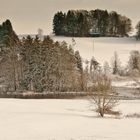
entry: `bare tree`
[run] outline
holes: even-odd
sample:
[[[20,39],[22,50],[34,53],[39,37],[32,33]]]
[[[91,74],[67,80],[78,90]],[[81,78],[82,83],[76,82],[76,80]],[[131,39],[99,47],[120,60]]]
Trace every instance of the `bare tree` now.
[[[96,104],[96,109],[98,113],[99,113],[101,117],[104,117],[104,114],[107,113],[113,113],[112,109],[117,105],[118,101],[116,97],[117,93],[114,90],[111,84],[111,81],[109,77],[103,74],[99,74],[96,83],[94,84],[92,88],[92,93],[90,90],[91,97],[90,95],[90,100],[95,106]]]
[[[38,36],[41,40],[43,37],[43,30],[39,28],[38,31]]]

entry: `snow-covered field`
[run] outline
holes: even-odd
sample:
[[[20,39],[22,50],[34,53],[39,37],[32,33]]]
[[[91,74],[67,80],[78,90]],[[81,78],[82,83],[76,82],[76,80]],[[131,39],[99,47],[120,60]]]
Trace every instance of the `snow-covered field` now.
[[[7,99],[0,99],[0,140],[140,140],[140,118],[125,118],[124,116],[131,113],[140,113],[140,101],[136,100],[137,101],[121,101],[120,105],[116,108],[122,112],[121,118],[108,117],[102,118],[98,117],[96,113],[93,111],[91,109],[89,101],[85,100],[29,100]]]
[[[138,40],[137,42],[135,38],[121,38],[109,37],[107,38],[102,37],[98,38],[74,38],[76,44],[74,47],[75,50],[79,50],[79,51],[81,55],[84,60],[86,59],[90,60],[92,58],[93,54],[97,60],[102,64],[106,61],[107,61],[110,63],[115,51],[118,53],[120,59],[123,66],[127,64],[130,53],[132,50],[136,50],[140,51],[140,43]],[[55,37],[51,37],[56,41],[65,41],[69,44],[72,44],[72,38],[70,37],[59,37],[53,36]]]

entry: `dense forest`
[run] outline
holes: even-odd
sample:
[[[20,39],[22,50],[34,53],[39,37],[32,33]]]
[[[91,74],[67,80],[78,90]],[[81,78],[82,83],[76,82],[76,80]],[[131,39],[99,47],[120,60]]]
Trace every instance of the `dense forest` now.
[[[53,21],[53,31],[55,34],[56,35],[78,37],[98,36],[103,36],[118,37],[122,36],[120,37],[128,36],[128,35],[132,29],[131,20],[125,16],[123,16],[114,11],[110,12],[109,12],[106,10],[101,10],[98,9],[89,11],[85,10],[70,10],[66,13],[61,12],[61,11],[56,13],[54,16]]]
[[[34,39],[30,36],[19,40],[12,27],[11,23],[8,19],[7,21],[3,23],[0,27],[0,41],[1,39],[0,46],[0,84],[6,86],[6,90],[11,91],[17,91],[24,90],[40,92],[47,91],[78,91],[83,90],[83,86],[82,79],[83,71],[82,60],[80,55],[78,51],[73,51],[72,46],[68,46],[65,42],[55,42],[47,35],[42,41],[37,35]]]

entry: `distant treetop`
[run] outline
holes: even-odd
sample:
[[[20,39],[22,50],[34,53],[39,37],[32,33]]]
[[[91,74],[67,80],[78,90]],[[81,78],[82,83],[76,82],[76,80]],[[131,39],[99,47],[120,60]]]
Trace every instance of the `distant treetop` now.
[[[114,11],[110,12],[110,14],[107,10],[103,10],[97,9],[95,10],[88,11],[86,10],[70,10],[66,13],[64,13],[61,11],[57,12],[54,16],[53,23],[53,31],[55,34],[55,35],[79,37],[98,36],[109,36],[113,37],[120,36],[118,37],[128,36],[128,35],[132,29],[131,19],[130,19],[125,16],[123,16]]]

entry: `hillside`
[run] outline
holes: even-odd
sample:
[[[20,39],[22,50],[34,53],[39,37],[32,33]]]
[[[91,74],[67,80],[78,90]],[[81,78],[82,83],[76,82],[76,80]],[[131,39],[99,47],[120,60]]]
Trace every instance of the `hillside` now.
[[[89,60],[93,57],[91,56],[95,56],[95,57],[100,64],[102,64],[106,61],[108,61],[110,63],[111,63],[111,59],[113,56],[115,51],[117,52],[120,59],[122,65],[126,65],[127,64],[130,53],[133,50],[139,50],[140,52],[140,42],[136,41],[135,38],[124,38],[106,37],[102,37],[98,38],[74,38],[76,44],[74,47],[75,50],[79,50],[79,51],[81,55],[84,60],[87,59]],[[54,37],[56,36],[52,37],[55,41],[65,41],[69,44],[72,44],[72,38],[70,37]]]

